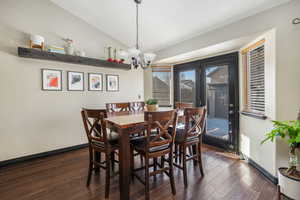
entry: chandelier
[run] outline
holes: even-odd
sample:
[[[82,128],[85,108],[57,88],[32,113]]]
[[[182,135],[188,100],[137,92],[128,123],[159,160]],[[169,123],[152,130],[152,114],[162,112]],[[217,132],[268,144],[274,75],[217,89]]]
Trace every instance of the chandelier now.
[[[140,50],[139,39],[139,5],[141,4],[142,0],[134,0],[136,4],[136,44],[135,48],[131,48],[125,51],[124,50],[119,53],[121,58],[125,60],[128,59],[129,59],[132,66],[136,69],[139,67],[145,69],[149,67],[155,58],[157,56],[153,53],[144,53]]]

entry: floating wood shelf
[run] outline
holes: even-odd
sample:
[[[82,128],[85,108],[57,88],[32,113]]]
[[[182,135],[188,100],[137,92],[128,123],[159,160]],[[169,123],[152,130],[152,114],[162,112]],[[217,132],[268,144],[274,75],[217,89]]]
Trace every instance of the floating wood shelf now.
[[[94,66],[99,67],[105,67],[113,69],[117,69],[130,70],[131,66],[127,64],[121,64],[110,62],[103,60],[91,58],[77,56],[55,53],[28,48],[18,47],[18,54],[20,57],[38,59],[56,61],[70,63],[77,64]]]

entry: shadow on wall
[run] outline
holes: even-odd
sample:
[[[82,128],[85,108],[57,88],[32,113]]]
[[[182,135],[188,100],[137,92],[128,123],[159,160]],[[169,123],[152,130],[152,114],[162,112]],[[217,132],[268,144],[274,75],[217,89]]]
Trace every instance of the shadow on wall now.
[[[29,45],[30,37],[31,33],[26,33],[22,31],[21,31],[14,27],[3,23],[0,23],[0,30],[1,34],[0,41],[0,51],[4,52],[17,56],[17,47],[21,46],[22,47],[29,47]],[[55,45],[62,46],[65,44],[64,43],[61,36],[56,33],[49,33],[45,34],[43,35],[47,35],[46,42],[46,46],[48,42],[49,43],[53,43]],[[41,33],[36,33],[39,34]]]
[[[13,27],[5,24],[0,23],[0,30],[1,34],[0,41],[0,51],[2,51],[16,56],[17,54],[17,47],[20,46],[24,46],[28,47],[30,38],[30,35],[21,31],[20,31]]]

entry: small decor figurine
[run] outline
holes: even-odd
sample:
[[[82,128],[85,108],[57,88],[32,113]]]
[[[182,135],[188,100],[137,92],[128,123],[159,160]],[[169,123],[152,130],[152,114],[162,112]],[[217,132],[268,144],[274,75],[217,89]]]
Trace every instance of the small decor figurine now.
[[[158,101],[155,99],[148,99],[146,102],[147,111],[152,112],[159,110],[158,109]]]
[[[111,53],[112,49],[112,47],[108,46],[110,47],[105,48],[105,49],[107,52],[107,61],[109,62],[113,62],[112,55],[111,56],[112,51]]]
[[[37,35],[31,35],[30,40],[30,48],[35,48],[39,49],[44,50],[45,41],[44,37]]]
[[[118,52],[119,61],[117,62],[121,64],[124,63],[125,59],[123,59],[129,56],[125,53],[127,52],[124,52],[121,48]]]
[[[76,52],[75,50],[75,54],[76,56],[85,57],[85,52],[80,50],[77,50]]]
[[[70,39],[66,38],[62,40],[66,42],[65,46],[65,50],[66,54],[71,55],[75,54],[74,53],[74,48],[73,43],[74,41]]]
[[[113,62],[118,63],[117,56],[117,50],[118,49],[114,48],[114,57]]]

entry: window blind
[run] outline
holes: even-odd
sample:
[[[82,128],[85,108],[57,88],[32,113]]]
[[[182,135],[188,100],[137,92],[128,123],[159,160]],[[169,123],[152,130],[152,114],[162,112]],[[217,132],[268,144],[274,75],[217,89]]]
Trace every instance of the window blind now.
[[[153,85],[152,90],[152,94],[153,98],[158,100],[158,104],[162,106],[167,106],[171,105],[170,98],[171,97],[170,92],[171,71],[171,68],[169,67],[164,67],[160,68],[156,67],[152,69],[152,81]]]
[[[255,112],[262,113],[266,112],[265,111],[265,50],[264,45],[262,45],[248,52],[248,85],[247,90],[248,88],[248,106],[247,104],[248,110]]]

